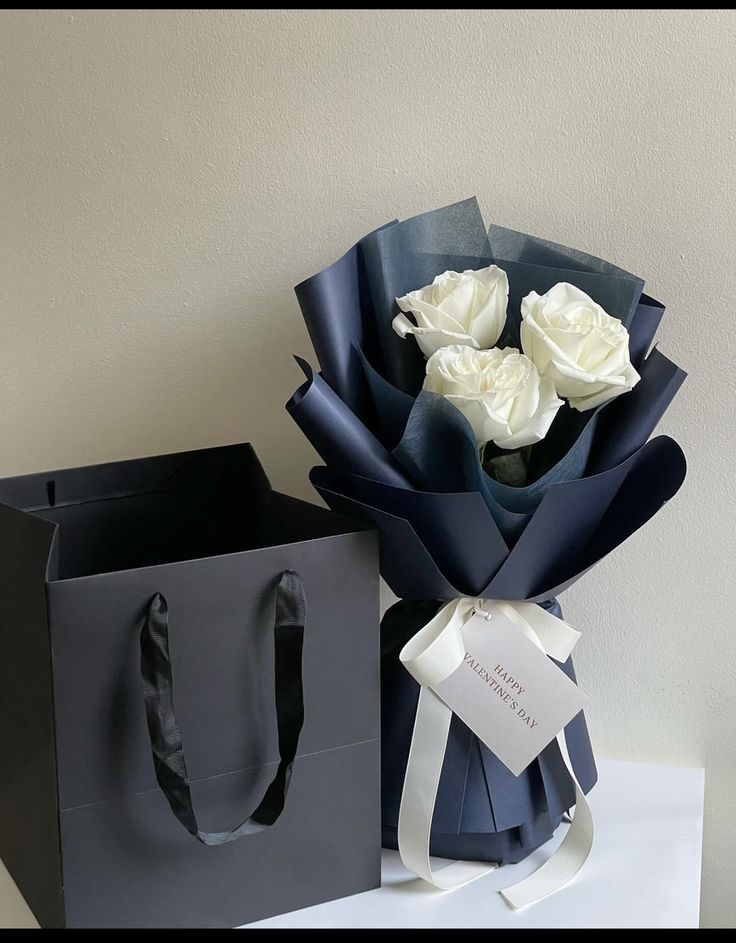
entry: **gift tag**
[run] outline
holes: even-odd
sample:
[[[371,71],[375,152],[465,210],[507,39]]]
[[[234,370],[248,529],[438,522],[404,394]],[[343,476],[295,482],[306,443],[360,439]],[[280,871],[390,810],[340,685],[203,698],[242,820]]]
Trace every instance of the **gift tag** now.
[[[462,631],[465,649],[465,659],[454,672],[432,687],[437,694],[515,775],[519,775],[587,703],[588,698],[497,604],[485,600],[483,612],[474,614],[464,625]]]

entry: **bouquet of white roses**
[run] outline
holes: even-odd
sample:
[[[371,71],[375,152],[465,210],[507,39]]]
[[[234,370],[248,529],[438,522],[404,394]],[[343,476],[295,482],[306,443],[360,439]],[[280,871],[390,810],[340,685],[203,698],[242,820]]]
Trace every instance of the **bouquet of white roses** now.
[[[652,345],[665,307],[644,293],[642,279],[588,254],[500,227],[486,228],[474,199],[371,232],[335,264],[297,286],[297,295],[322,369],[321,376],[300,360],[308,379],[286,406],[326,463],[310,474],[315,486],[331,508],[368,519],[380,529],[382,574],[400,600],[383,618],[383,843],[400,849],[407,865],[438,886],[453,886],[479,873],[465,864],[458,874],[433,875],[428,854],[495,863],[518,861],[549,838],[570,806],[578,806],[565,854],[505,896],[515,906],[522,906],[560,887],[583,862],[593,837],[584,796],[597,778],[583,715],[575,705],[559,715],[560,733],[537,718],[554,714],[571,692],[558,689],[558,678],[576,680],[569,656],[578,634],[563,622],[556,596],[649,519],[679,488],[685,476],[684,456],[672,438],[648,438],[686,375]],[[547,700],[535,714],[524,699],[536,694],[517,672],[486,670],[475,646],[501,645],[523,634],[521,673],[534,662],[528,642],[548,655]],[[490,711],[505,706],[489,728],[473,699]],[[541,731],[539,741],[522,742],[531,728]],[[479,677],[485,696],[472,688]]]
[[[477,271],[447,272],[437,276],[432,284],[396,299],[401,312],[392,323],[399,336],[413,335],[428,361],[423,389],[445,396],[468,419],[482,451],[489,442],[503,450],[518,450],[544,440],[565,398],[578,411],[590,410],[633,388],[640,376],[630,362],[628,332],[620,320],[611,316],[585,292],[566,282],[559,282],[542,296],[533,291],[521,300],[521,349],[494,346],[506,329],[509,282],[505,271],[495,264]],[[523,484],[527,473],[519,453],[515,452],[522,466],[509,483]],[[495,464],[501,474],[512,464],[506,461]]]

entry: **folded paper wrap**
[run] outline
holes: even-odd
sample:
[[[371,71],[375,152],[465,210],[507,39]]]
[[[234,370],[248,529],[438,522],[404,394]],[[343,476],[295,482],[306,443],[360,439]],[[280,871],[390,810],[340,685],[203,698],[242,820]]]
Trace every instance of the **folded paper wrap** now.
[[[325,462],[312,470],[311,481],[330,508],[372,521],[380,530],[381,574],[400,600],[383,618],[383,832],[385,844],[395,847],[401,792],[420,688],[397,659],[402,645],[435,615],[443,600],[471,597],[539,603],[559,616],[555,597],[650,519],[677,491],[685,478],[685,458],[677,443],[664,435],[648,440],[686,375],[653,345],[665,306],[643,292],[643,279],[586,253],[498,226],[487,229],[474,198],[401,222],[394,221],[360,240],[337,262],[295,289],[319,360],[321,376],[301,361],[307,380],[286,407]],[[483,469],[472,429],[461,413],[442,397],[422,390],[425,362],[417,344],[394,333],[395,298],[427,285],[445,270],[477,269],[495,263],[506,271],[509,282],[508,319],[498,346],[519,346],[520,300],[532,290],[542,294],[561,280],[581,288],[628,328],[631,362],[642,378],[632,391],[584,414],[565,406],[560,409],[545,440],[531,448],[529,484],[516,488],[495,481]],[[574,786],[555,740],[517,779],[457,717],[452,718],[432,829],[432,852],[442,856],[507,863],[519,860],[548,839],[575,800]],[[596,771],[582,712],[565,729],[565,742],[576,777],[584,793],[595,783]],[[574,680],[570,659],[559,666]]]

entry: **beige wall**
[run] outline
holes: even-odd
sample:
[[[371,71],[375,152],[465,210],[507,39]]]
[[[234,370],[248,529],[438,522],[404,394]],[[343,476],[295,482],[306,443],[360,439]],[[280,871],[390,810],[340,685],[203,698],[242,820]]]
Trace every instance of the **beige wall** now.
[[[670,305],[660,345],[692,375],[662,426],[684,444],[691,473],[683,491],[656,520],[567,594],[568,616],[584,633],[578,670],[595,701],[589,717],[600,754],[707,767],[703,917],[708,926],[735,923],[736,795],[734,576],[734,226],[736,135],[736,14],[729,12],[204,12],[2,13],[0,21],[0,475],[252,439],[280,487],[308,495],[305,473],[315,457],[281,407],[299,379],[290,354],[312,355],[291,286],[335,258],[357,237],[396,214],[403,217],[476,193],[490,220],[584,248],[646,276],[650,291]]]

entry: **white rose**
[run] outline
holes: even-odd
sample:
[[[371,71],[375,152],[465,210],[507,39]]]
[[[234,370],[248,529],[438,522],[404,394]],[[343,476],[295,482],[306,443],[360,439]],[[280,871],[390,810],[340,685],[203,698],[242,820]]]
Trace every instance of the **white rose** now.
[[[524,352],[534,363],[542,376],[552,379],[557,394],[568,399],[571,406],[580,411],[586,411],[630,390],[641,379],[629,359],[629,335],[621,321],[609,315],[585,293],[569,283],[560,282],[542,296],[533,291],[521,301],[521,341]]]
[[[492,348],[501,335],[506,321],[508,293],[508,281],[505,271],[494,265],[476,271],[468,270],[461,273],[449,271],[437,276],[431,284],[396,299],[401,312],[393,321],[393,328],[402,338],[412,333],[425,356],[429,357],[438,349],[451,345],[465,345],[477,349]],[[403,312],[412,312],[416,320],[415,326]]]
[[[424,389],[444,396],[462,412],[474,430],[479,448],[491,441],[503,449],[514,449],[535,443],[544,438],[562,402],[556,395],[552,381],[541,377],[530,359],[514,348],[483,350],[477,351],[471,347],[454,345],[439,349],[427,361]]]

